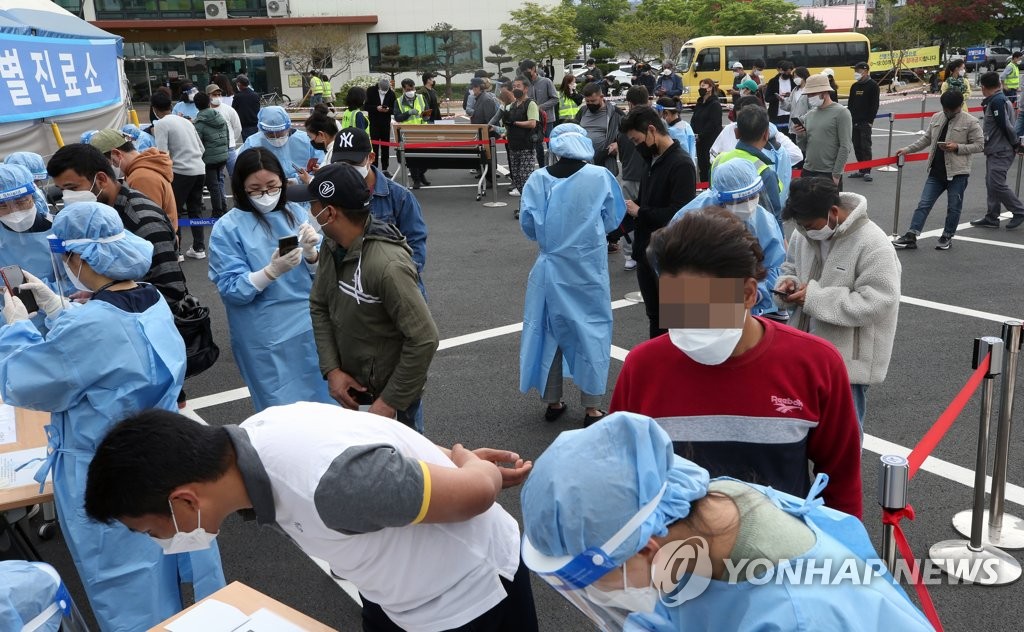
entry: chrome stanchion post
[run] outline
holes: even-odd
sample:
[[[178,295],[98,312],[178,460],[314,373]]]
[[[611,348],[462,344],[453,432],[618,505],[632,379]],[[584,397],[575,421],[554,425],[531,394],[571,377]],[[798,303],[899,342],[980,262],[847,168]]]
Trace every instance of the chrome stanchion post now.
[[[405,140],[401,130],[398,131],[399,157],[399,162],[402,170],[403,184],[407,189],[409,186],[409,171],[406,163]]]
[[[907,504],[907,495],[909,464],[906,458],[896,455],[883,455],[880,460],[881,472],[879,476],[878,495],[878,502],[883,509],[895,511],[905,509]],[[896,550],[895,541],[895,526],[883,523],[882,552],[882,558],[891,573],[895,573]]]
[[[894,113],[888,113],[889,123],[888,141],[887,150],[887,157],[892,157],[892,144],[894,129]],[[879,168],[878,171],[891,172],[899,170],[895,166],[890,164]]]
[[[986,337],[975,340],[973,368],[979,367],[986,356],[990,356],[989,368],[983,381],[974,491],[974,499],[971,517],[970,540],[948,540],[937,543],[930,548],[929,556],[933,563],[945,573],[964,582],[990,586],[1008,584],[1020,578],[1022,573],[1021,566],[1012,556],[993,546],[984,542],[984,529],[985,491],[990,421],[995,377],[1000,374],[1003,360],[1003,340],[995,337]]]
[[[1022,172],[1022,167],[1024,167],[1024,159],[1019,153],[1017,156],[1017,170],[1015,192],[1019,197],[1020,191]]]
[[[902,177],[902,173],[906,160],[905,154],[900,154],[897,158],[897,180],[895,196],[894,221],[892,234],[894,237],[899,235],[898,231],[899,227],[899,215],[901,199]]]
[[[496,143],[493,136],[489,136],[490,164],[490,176],[492,187],[492,191],[493,201],[484,203],[483,206],[491,208],[507,206],[507,203],[498,201],[497,166],[496,147]]]
[[[921,102],[921,116],[919,120],[920,122],[920,132],[923,133],[924,129],[924,116],[926,109],[927,96],[923,94]]]

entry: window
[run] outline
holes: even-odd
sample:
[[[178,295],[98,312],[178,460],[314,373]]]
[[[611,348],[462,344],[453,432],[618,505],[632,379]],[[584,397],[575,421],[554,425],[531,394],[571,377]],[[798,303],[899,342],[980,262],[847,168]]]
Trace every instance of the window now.
[[[96,15],[98,19],[122,19],[126,17],[151,19],[170,18],[203,19],[205,15],[204,0],[95,0]],[[266,15],[266,0],[227,0],[228,17],[249,17]],[[81,0],[60,0],[60,4],[80,4]]]
[[[864,42],[846,42],[846,48],[847,58],[846,65],[854,65],[858,62],[864,61],[865,62],[869,61],[868,45]]]
[[[677,70],[684,73],[690,69],[690,65],[694,57],[694,48],[686,47],[681,50],[676,66]]]
[[[699,72],[717,72],[721,70],[721,56],[719,48],[703,49],[698,55],[695,70]]]
[[[767,45],[764,59],[766,63],[766,68],[770,69],[774,69],[778,67],[779,62],[784,61],[792,62],[796,66],[804,65],[806,57],[805,48],[804,44],[791,43],[793,44],[787,44]]]
[[[744,68],[748,70],[752,68],[755,62],[761,60],[765,60],[765,46],[761,45],[752,45],[748,46],[730,46],[726,48],[726,57],[727,63],[730,67],[737,61],[743,64]]]
[[[822,68],[848,65],[845,52],[845,47],[843,43],[812,43],[807,45],[807,61],[806,66],[810,68]]]
[[[399,46],[400,55],[406,57],[434,56],[438,51],[436,46],[439,41],[423,32],[405,32],[401,33],[367,33],[367,47],[369,67],[370,72],[380,72],[385,70],[381,65],[381,50],[389,46]],[[466,62],[477,67],[483,67],[481,37],[481,31],[477,30],[463,31],[468,34],[474,44],[474,48],[471,52],[460,54],[455,61]]]
[[[81,17],[82,13],[82,4],[81,0],[55,0],[55,3],[76,16]]]

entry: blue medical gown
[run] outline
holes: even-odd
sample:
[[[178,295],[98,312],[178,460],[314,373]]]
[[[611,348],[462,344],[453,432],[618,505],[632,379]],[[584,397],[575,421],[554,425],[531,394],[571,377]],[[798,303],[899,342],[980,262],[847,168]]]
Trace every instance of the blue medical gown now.
[[[782,190],[780,193],[780,203],[784,207],[788,199],[792,177],[793,165],[791,157],[784,147],[777,149],[773,148],[769,143],[763,150],[766,155],[774,161],[774,169],[782,185]],[[774,124],[770,124],[770,133],[772,139],[779,133]]]
[[[678,141],[681,147],[687,152],[691,159],[696,164],[697,157],[696,150],[696,136],[692,128],[688,122],[680,120],[677,124],[669,127],[669,134],[671,138]]]
[[[145,150],[156,146],[155,140],[152,135],[145,131],[140,131],[139,138],[133,141],[134,144],[137,151],[145,151]]]
[[[273,153],[280,163],[288,179],[297,179],[296,165],[304,169],[310,158],[316,158],[318,162],[323,158],[324,152],[314,149],[311,145],[308,135],[302,131],[296,131],[290,135],[286,144],[281,147],[273,147],[262,132],[258,132],[248,137],[243,144],[238,154],[253,147],[262,147]]]
[[[772,298],[771,290],[775,288],[776,281],[781,274],[781,267],[786,257],[784,236],[774,215],[758,204],[756,211],[744,222],[748,229],[758,240],[764,254],[763,264],[767,272],[766,278],[758,283],[758,301],[751,313],[756,316],[778,312],[778,308]],[[688,203],[674,215],[670,223],[677,221],[688,212],[717,204],[712,191],[704,191]]]
[[[0,630],[18,631],[56,602],[56,596],[60,582],[43,568],[44,564],[18,560],[0,561]],[[61,611],[57,610],[38,627],[36,632],[58,632],[61,626]]]
[[[198,114],[198,107],[192,102],[179,101],[174,106],[172,110],[172,114],[182,116],[190,120],[194,120]]]
[[[728,630],[738,632],[789,630],[843,632],[872,632],[886,630],[909,632],[934,629],[880,562],[863,525],[857,518],[786,494],[755,485],[750,486],[770,496],[775,504],[804,522],[814,533],[817,542],[808,552],[776,568],[771,580],[759,586],[749,582],[711,581],[704,593],[672,609],[660,601],[654,615],[634,614],[629,616],[623,630],[629,632],[687,632]],[[808,582],[801,584],[778,579],[785,576],[784,568],[807,568],[811,559],[820,571],[824,559],[832,559],[829,585]],[[858,582],[840,580],[843,563],[850,559],[857,559]],[[796,576],[814,577],[807,571]]]
[[[620,186],[607,169],[589,164],[567,178],[555,178],[545,169],[533,171],[522,192],[520,222],[526,237],[539,243],[539,255],[529,275],[525,301],[520,357],[520,390],[525,393],[534,388],[543,393],[556,350],[562,350],[565,371],[585,394],[598,395],[606,393],[612,333],[612,320],[606,234],[619,226],[625,213],[625,205]]]
[[[286,210],[262,215],[269,223],[269,228],[259,223],[254,213],[234,208],[217,221],[210,236],[209,278],[217,287],[227,312],[233,353],[240,372],[250,391],[254,408],[258,412],[267,407],[305,401],[336,403],[328,394],[325,380],[320,372],[309,307],[309,297],[315,269],[304,262],[281,276],[260,293],[249,279],[250,273],[260,271],[268,264],[280,238],[296,235],[307,214],[299,205],[288,204]],[[288,225],[286,212],[294,219],[294,225]]]
[[[149,536],[132,532],[120,523],[102,524],[91,520],[84,511],[84,495],[89,465],[101,440],[119,420],[151,407],[177,411],[176,400],[185,376],[185,348],[165,300],[159,300],[142,313],[128,313],[95,298],[81,307],[67,309],[47,321],[51,328],[45,339],[30,321],[22,321],[0,328],[0,387],[4,402],[24,408],[51,412],[51,423],[46,428],[51,456],[36,476],[40,482],[52,466],[54,494],[61,528],[96,617],[105,632],[145,630],[182,609],[179,581],[193,581],[197,599],[208,596],[225,585],[218,547],[194,553],[167,556]]]

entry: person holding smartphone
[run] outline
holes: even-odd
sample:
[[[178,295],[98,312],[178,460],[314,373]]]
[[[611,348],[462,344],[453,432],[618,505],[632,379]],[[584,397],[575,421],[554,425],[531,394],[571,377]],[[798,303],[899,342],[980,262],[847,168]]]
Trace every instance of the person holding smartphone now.
[[[331,403],[324,378],[317,369],[317,355],[309,309],[309,296],[318,259],[320,237],[310,224],[308,213],[299,205],[287,202],[285,170],[271,152],[263,147],[243,151],[238,157],[230,186],[235,193],[235,207],[215,223],[210,239],[209,279],[216,285],[224,303],[228,318],[232,350],[240,372],[250,391],[255,410],[302,401]]]

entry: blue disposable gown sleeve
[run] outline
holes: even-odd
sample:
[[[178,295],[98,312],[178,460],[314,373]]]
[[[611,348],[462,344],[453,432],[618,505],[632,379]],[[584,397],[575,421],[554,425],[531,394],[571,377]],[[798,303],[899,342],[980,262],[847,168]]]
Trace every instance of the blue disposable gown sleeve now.
[[[545,213],[547,193],[547,170],[537,170],[532,173],[526,183],[520,197],[520,225],[526,237],[532,241],[537,241],[536,226],[536,214]]]
[[[784,245],[784,236],[773,215],[759,206],[748,222],[748,227],[757,238],[764,254],[763,264],[766,269],[767,275],[765,279],[758,283],[759,296],[755,311],[762,313],[777,311],[771,292],[781,274],[781,266],[785,261],[786,253]]]
[[[606,182],[604,203],[602,207],[602,218],[604,222],[604,228],[606,233],[612,232],[621,224],[626,212],[625,202],[621,187],[609,170],[603,170]]]
[[[210,236],[209,277],[216,286],[223,300],[238,305],[250,304],[261,292],[251,282],[249,278],[250,273],[257,271],[252,269],[246,257],[246,246],[238,241],[235,230],[230,230],[223,218],[215,224]]]
[[[45,340],[31,321],[21,321],[0,327],[0,374],[0,394],[6,403],[28,409],[44,411],[68,411],[83,395],[90,382],[81,373],[89,367],[88,358],[73,356],[74,346],[64,344],[69,336],[79,338],[84,334],[75,328],[76,314],[72,311],[65,310],[60,317],[47,323],[53,325]]]

